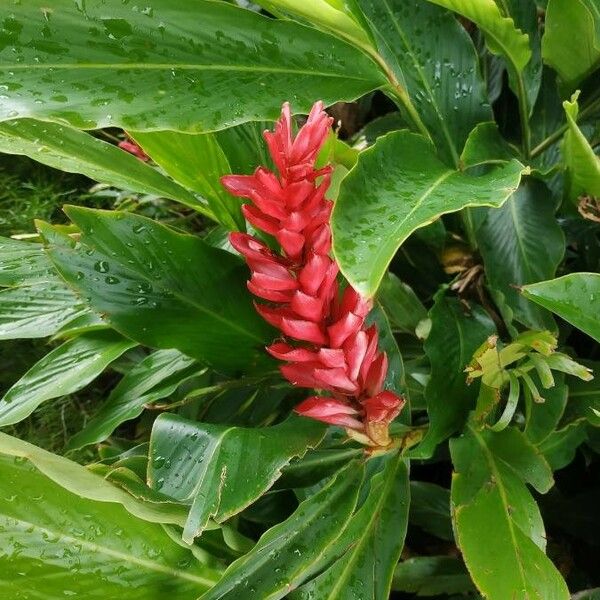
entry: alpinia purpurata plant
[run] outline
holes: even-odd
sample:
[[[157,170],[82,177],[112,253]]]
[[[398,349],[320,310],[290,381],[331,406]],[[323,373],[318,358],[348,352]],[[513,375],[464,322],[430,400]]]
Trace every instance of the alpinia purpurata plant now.
[[[597,499],[600,444],[600,127],[600,0],[217,0],[130,2],[118,0],[27,0],[0,3],[0,152],[23,157],[0,157],[0,350],[5,386],[0,411],[0,599],[176,600],[410,600],[417,597],[504,600],[593,600],[599,592]],[[59,211],[45,198],[63,195],[78,200]],[[39,218],[23,228],[22,212]],[[32,158],[42,177],[30,177]]]
[[[281,246],[282,255],[276,254],[264,243],[249,234],[234,232],[229,235],[230,242],[245,258],[252,272],[247,288],[255,295],[271,304],[257,303],[256,308],[263,318],[282,332],[284,339],[266,347],[271,356],[287,362],[280,371],[293,385],[330,392],[331,396],[312,396],[295,408],[299,414],[346,428],[353,437],[370,445],[385,446],[390,443],[388,425],[401,411],[404,401],[392,391],[382,391],[388,367],[387,354],[378,350],[378,333],[376,325],[365,327],[365,319],[372,307],[372,301],[364,298],[349,285],[340,293],[337,278],[339,268],[331,255],[331,231],[329,221],[333,203],[325,197],[330,184],[332,167],[314,168],[317,157],[329,133],[333,119],[327,115],[321,102],[317,102],[297,135],[293,137],[290,104],[285,104],[274,132],[265,132],[265,139],[280,176],[260,166],[252,175],[230,175],[223,177],[222,184],[234,195],[251,199],[253,204],[241,206],[244,217],[257,229],[273,236]]]

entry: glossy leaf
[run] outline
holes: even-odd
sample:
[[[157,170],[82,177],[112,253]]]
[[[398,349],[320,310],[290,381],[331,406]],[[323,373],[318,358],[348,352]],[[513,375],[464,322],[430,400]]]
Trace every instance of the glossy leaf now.
[[[476,52],[468,35],[452,16],[445,11],[419,0],[357,0],[356,4],[361,10],[374,39],[379,55],[397,82],[397,86],[406,90],[425,127],[445,161],[450,165],[457,166],[459,153],[469,133],[478,122],[490,120],[493,116],[486,98],[485,87],[478,68]]]
[[[555,216],[555,206],[551,200],[548,188],[539,181],[527,180],[501,208],[487,210],[482,223],[475,233],[485,267],[487,279],[497,303],[506,321],[510,322],[512,318],[529,328],[543,330],[556,328],[551,315],[525,298],[517,291],[520,286],[553,277],[565,251],[565,238]],[[540,232],[544,234],[544,244],[540,244]]]
[[[190,543],[202,532],[210,519],[222,522],[244,509],[269,489],[291,459],[302,455],[321,440],[325,431],[320,423],[295,416],[276,426],[265,428],[245,428],[198,423],[174,416],[165,414],[156,419],[151,438],[151,456],[148,478],[154,488],[171,497],[191,505],[189,516],[184,529],[183,538]],[[253,464],[251,478],[248,469],[248,464]]]
[[[290,22],[279,22],[223,2],[200,1],[174,4],[168,0],[156,0],[147,8],[115,1],[87,0],[84,5],[65,0],[55,0],[49,12],[32,3],[10,6],[6,24],[8,38],[0,51],[1,79],[7,84],[0,119],[30,117],[61,122],[87,129],[116,126],[139,131],[166,129],[193,132],[214,130],[253,120],[276,117],[284,100],[293,100],[295,110],[307,111],[317,97],[328,103],[353,99],[384,84],[385,80],[373,62],[357,49],[330,35]]]
[[[571,102],[565,101],[563,105],[566,114],[568,129],[563,139],[562,150],[567,171],[567,193],[570,200],[577,202],[580,196],[590,195],[591,196],[600,197],[600,159],[595,153],[588,141],[577,124],[579,109],[577,101],[578,93],[572,97]]]
[[[577,84],[600,65],[600,11],[597,4],[594,0],[549,0],[545,20],[545,33],[542,40],[542,53],[545,62],[557,72],[568,91],[574,89]],[[576,44],[572,37],[576,35]]]
[[[558,425],[565,410],[569,393],[569,389],[564,382],[564,377],[559,372],[552,375],[555,381],[555,385],[548,389],[543,389],[542,394],[544,399],[543,403],[530,401],[527,412],[527,421],[524,433],[532,443],[539,445],[552,434]],[[538,387],[541,391],[542,389],[537,377],[535,377],[534,382]]]
[[[56,282],[60,280],[51,262],[45,254],[41,244],[0,237],[0,286],[14,287],[22,285],[30,285],[47,282]]]
[[[104,477],[74,462],[14,437],[0,433],[0,455],[27,460],[49,479],[62,488],[73,494],[85,499],[103,503],[120,504],[128,512],[138,518],[153,523],[168,523],[183,526],[186,514],[185,507],[169,501],[167,497],[160,498],[160,503],[150,502],[145,498],[131,494],[111,483]]]
[[[430,223],[443,214],[454,212],[470,206],[501,206],[517,187],[524,168],[516,159],[481,176],[474,176],[448,168],[437,159],[430,144],[420,136],[402,131],[389,134],[378,140],[374,146],[362,152],[357,164],[344,180],[333,212],[332,223],[334,238],[334,252],[344,274],[353,286],[367,296],[372,296],[376,291],[395,252],[414,231]]]
[[[599,314],[595,307],[600,305],[600,274],[594,273],[572,273],[567,275],[551,280],[524,286],[522,292],[525,297],[551,311],[600,342],[600,319]]]
[[[401,562],[396,568],[394,575],[393,590],[401,592],[415,594],[419,597],[452,594],[464,594],[475,590],[474,586],[464,565],[460,559],[449,556],[417,556]]]
[[[82,498],[62,488],[24,461],[10,457],[0,457],[0,477],[7,491],[0,496],[0,540],[3,551],[0,557],[0,592],[4,598],[37,598],[45,600],[69,596],[100,600],[113,597],[125,600],[147,600],[167,594],[182,600],[194,600],[218,580],[219,573],[199,563],[190,550],[174,542],[160,525],[137,519],[116,503],[97,502]]]
[[[56,282],[42,282],[36,285],[5,289],[0,291],[0,340],[23,338],[39,338],[53,335],[72,321],[89,313],[87,306],[62,282],[57,280]]]
[[[472,356],[488,337],[494,334],[496,329],[492,320],[482,308],[473,304],[469,313],[457,298],[447,297],[443,292],[437,296],[434,305],[429,314],[432,324],[431,330],[424,345],[425,351],[431,363],[431,375],[425,389],[425,395],[429,420],[429,429],[422,443],[410,453],[416,456],[425,458],[431,456],[437,445],[461,426],[465,419],[469,410],[473,408],[477,395],[476,386],[467,386],[464,370],[471,360]]]
[[[160,131],[158,132],[132,132],[131,134],[144,151],[168,174],[176,181],[205,198],[215,219],[229,229],[245,230],[245,222],[240,210],[241,202],[226,191],[220,182],[220,177],[232,172],[227,158],[218,142],[215,134],[187,134],[170,131]]]
[[[480,592],[491,600],[501,600],[508,598],[546,600],[550,598],[566,600],[570,597],[565,583],[558,571],[544,552],[545,544],[544,526],[537,506],[525,484],[526,481],[544,493],[552,484],[552,476],[547,464],[518,430],[510,428],[498,433],[471,429],[463,437],[452,439],[450,446],[455,472],[452,483],[453,518],[458,544],[470,573]],[[486,530],[485,543],[481,544],[481,533]]]
[[[116,146],[70,127],[29,119],[19,119],[0,123],[0,152],[25,155],[39,162],[64,171],[84,174],[91,179],[120,188],[173,199],[210,215],[210,211],[187,190],[172,181],[150,166]]]
[[[264,345],[271,339],[269,327],[257,316],[245,286],[246,272],[238,258],[227,252],[212,248],[196,237],[179,233],[147,218],[121,212],[69,207],[65,210],[82,232],[81,243],[76,245],[70,240],[56,234],[48,226],[40,225],[45,237],[53,237],[48,247],[49,256],[69,285],[88,298],[90,304],[112,327],[142,344],[159,348],[175,348],[188,355],[225,370],[247,369],[261,360],[266,363]]]
[[[68,445],[69,449],[80,448],[86,445],[98,443],[109,437],[120,424],[137,417],[143,412],[144,406],[170,395],[187,379],[198,373],[201,368],[195,361],[176,350],[159,350],[149,355],[128,372],[112,390],[107,400],[86,424],[84,428],[71,439]]]
[[[497,4],[492,0],[429,0],[429,1],[454,11],[473,22],[479,27],[486,37],[487,44],[491,51],[504,57],[514,69],[518,71],[522,70],[531,58],[528,36],[516,27],[512,18],[503,16]]]
[[[562,425],[567,425],[578,421],[585,420],[596,427],[600,427],[600,364],[596,362],[586,364],[593,369],[594,377],[593,381],[583,381],[577,378],[568,378],[568,398],[562,420]]]
[[[387,456],[380,471],[371,478],[368,497],[352,517],[347,527],[335,544],[334,553],[343,555],[331,567],[290,595],[290,600],[352,600],[363,597],[379,600],[388,600],[395,566],[402,550],[408,521],[408,510],[410,499],[407,462],[398,453]]]
[[[553,470],[558,470],[563,468],[573,461],[577,448],[585,441],[586,437],[585,425],[580,422],[574,422],[561,429],[553,432],[541,442],[538,447]]]
[[[48,400],[66,395],[81,389],[103,372],[110,363],[137,344],[111,331],[99,331],[88,333],[76,338],[69,340],[46,355],[25,373],[5,394],[0,402],[0,426],[16,423],[30,415],[39,405]]]
[[[236,600],[242,597],[249,600],[279,599],[285,597],[289,591],[317,573],[325,561],[333,561],[337,557],[332,550],[337,540],[344,531],[356,505],[358,492],[364,469],[355,463],[351,463],[317,493],[305,500],[289,518],[267,531],[252,550],[229,567],[218,584],[206,594],[203,600]]]

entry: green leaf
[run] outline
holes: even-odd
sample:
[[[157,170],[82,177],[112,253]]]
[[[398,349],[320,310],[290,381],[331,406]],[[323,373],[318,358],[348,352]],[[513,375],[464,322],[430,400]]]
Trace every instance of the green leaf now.
[[[562,151],[567,171],[566,184],[568,198],[576,203],[580,196],[588,195],[600,198],[600,158],[597,156],[577,124],[579,109],[577,101],[578,93],[573,95],[571,102],[565,101],[563,105],[566,115],[568,128],[563,139]]]
[[[53,350],[39,361],[20,378],[5,394],[0,402],[0,427],[16,423],[30,415],[39,405],[48,400],[66,395],[81,389],[103,372],[109,364],[137,343],[124,338],[112,331],[97,331],[88,333],[68,341]]]
[[[597,311],[589,308],[596,306],[600,298],[600,273],[573,273],[551,280],[524,286],[521,291],[527,298],[553,312],[593,338],[600,343],[600,318]]]
[[[578,83],[600,66],[600,10],[595,0],[549,0],[545,20],[545,33],[542,39],[542,54],[545,62],[557,71],[565,87],[569,91],[573,90]]]
[[[484,165],[497,164],[503,165],[517,156],[516,150],[505,141],[502,137],[495,122],[485,122],[479,124],[471,131],[461,154],[460,161],[462,168],[467,168]]]
[[[425,389],[425,395],[429,420],[429,428],[425,437],[419,446],[409,454],[422,458],[430,457],[439,443],[458,429],[463,423],[474,404],[477,397],[477,390],[475,386],[467,386],[465,368],[470,362],[474,353],[496,330],[494,323],[485,311],[477,305],[473,304],[469,313],[457,298],[448,297],[445,293],[441,292],[436,296],[435,303],[429,314],[432,324],[431,330],[424,345],[424,349],[431,363],[431,375]]]
[[[436,220],[439,216],[473,206],[501,206],[517,187],[525,167],[515,160],[478,177],[450,169],[437,159],[430,144],[423,137],[403,131],[389,134],[379,139],[374,146],[362,152],[357,164],[344,180],[332,215],[332,226],[334,238],[334,252],[343,273],[352,285],[365,296],[372,296],[376,291],[395,252],[414,231]]]
[[[333,552],[341,554],[341,558],[319,576],[301,587],[289,596],[290,600],[353,600],[360,597],[376,600],[388,600],[395,566],[402,550],[407,529],[410,494],[407,462],[397,453],[385,457],[381,470],[371,478],[368,497],[352,517],[346,529],[337,541]]]
[[[52,238],[48,246],[48,254],[69,285],[89,299],[90,305],[115,329],[147,346],[161,348],[175,348],[188,355],[221,369],[233,371],[271,362],[265,357],[264,345],[271,337],[271,330],[256,313],[245,285],[247,273],[238,258],[227,252],[210,247],[197,237],[181,234],[147,218],[123,212],[95,210],[70,206],[65,211],[82,232],[81,243],[75,246],[71,240],[56,235],[47,225],[39,225],[46,238]]]
[[[378,291],[378,299],[386,313],[393,329],[405,333],[409,333],[414,335],[416,328],[420,321],[427,317],[427,312],[424,306],[411,287],[401,281],[397,276],[390,272],[387,272],[382,281]]]
[[[587,363],[587,365],[593,369],[594,377],[593,381],[586,381],[573,377],[568,378],[568,398],[562,420],[562,424],[565,425],[579,421],[586,420],[592,425],[596,427],[600,427],[600,363]]]
[[[49,336],[54,334],[71,322],[89,313],[89,308],[62,282],[58,280],[54,282],[42,282],[35,285],[4,289],[0,291],[0,340],[23,338],[39,338]]]
[[[22,285],[32,285],[37,283],[48,282],[56,283],[60,280],[51,262],[45,254],[41,244],[15,240],[10,238],[0,237],[0,286],[16,287]]]
[[[0,594],[5,598],[36,598],[48,600],[70,596],[96,600],[119,598],[123,600],[145,600],[165,594],[184,600],[194,600],[218,580],[219,573],[198,562],[190,550],[174,542],[161,526],[133,517],[117,504],[84,499],[60,487],[22,459],[0,456],[0,477],[6,490],[0,497],[0,541],[3,551],[0,557]]]
[[[563,468],[573,461],[577,448],[586,440],[586,435],[585,424],[581,422],[574,422],[559,430],[553,432],[540,443],[538,448],[545,458],[553,470],[558,470]]]
[[[548,465],[517,429],[509,428],[497,433],[470,428],[464,436],[452,440],[450,446],[455,472],[452,482],[453,521],[459,547],[473,580],[482,594],[491,600],[504,600],[508,598],[526,600],[568,600],[570,596],[565,583],[557,569],[544,553],[545,541],[544,527],[538,507],[524,483],[529,482],[542,492],[546,491],[553,482]]]
[[[113,0],[86,0],[85,5],[66,0],[54,0],[50,11],[40,10],[38,5],[27,3],[11,6],[5,21],[5,40],[0,51],[0,77],[6,84],[0,119],[31,117],[65,123],[84,129],[119,126],[136,131],[168,129],[191,132],[210,131],[253,120],[276,118],[284,101],[293,100],[295,110],[307,112],[315,100],[320,97],[327,104],[342,100],[349,101],[383,85],[386,81],[375,64],[359,50],[333,36],[290,22],[280,22],[224,2],[200,1],[173,4],[170,0],[156,0],[147,9]]]
[[[419,597],[452,594],[464,594],[476,590],[462,561],[458,558],[447,556],[418,556],[402,561],[396,568],[394,575],[393,587],[395,591],[415,594]]]
[[[39,162],[64,171],[83,174],[90,178],[116,187],[144,193],[157,195],[178,201],[211,216],[210,211],[189,192],[131,154],[113,145],[70,127],[28,119],[19,119],[0,123],[0,152],[25,155]]]
[[[157,132],[130,132],[134,139],[153,160],[169,175],[176,181],[205,198],[215,219],[229,229],[245,231],[245,222],[240,210],[241,201],[227,192],[220,182],[220,177],[232,172],[227,158],[218,142],[216,134],[187,134],[170,131],[161,131]]]
[[[292,458],[302,456],[310,447],[314,448],[323,437],[325,431],[322,424],[295,416],[276,426],[264,428],[246,428],[198,423],[164,413],[155,422],[151,438],[151,461],[149,466],[148,479],[154,488],[171,497],[191,505],[190,511],[182,538],[190,543],[200,534],[211,518],[220,523],[241,511],[262,495],[275,481]],[[248,464],[253,464],[251,478],[248,471]]]
[[[553,375],[556,381],[554,386],[548,389],[542,391],[544,403],[533,402],[529,402],[527,413],[527,421],[524,433],[532,443],[538,445],[551,435],[560,421],[565,409],[569,392],[569,388],[564,382],[564,376],[558,373]],[[538,379],[536,376],[534,380],[538,386]]]
[[[487,210],[484,220],[475,233],[484,263],[487,279],[493,295],[507,322],[513,318],[529,328],[543,330],[555,330],[555,324],[550,314],[531,303],[519,293],[519,286],[540,281],[553,277],[565,251],[565,238],[555,216],[555,205],[549,200],[550,194],[546,186],[537,180],[528,179],[501,208]],[[540,232],[543,232],[544,243],[540,245]]]
[[[108,438],[117,427],[124,422],[136,418],[143,412],[144,406],[170,395],[186,380],[199,372],[201,368],[195,361],[176,350],[160,350],[150,354],[128,372],[111,392],[107,400],[86,424],[84,428],[71,439],[67,449],[74,449],[100,442]]]
[[[333,561],[337,557],[332,551],[337,540],[343,532],[354,510],[364,470],[360,463],[352,462],[318,492],[300,504],[296,511],[285,521],[267,531],[252,550],[229,567],[218,584],[204,596],[202,600],[263,600],[267,599],[276,600],[284,597],[293,589],[317,573],[325,561]]]
[[[432,483],[417,481],[410,481],[410,487],[411,503],[409,517],[410,523],[441,539],[449,541],[454,540],[450,515],[450,490]]]
[[[486,98],[485,87],[478,67],[476,51],[467,33],[451,15],[422,1],[386,0],[356,0],[356,4],[363,11],[366,25],[372,33],[379,55],[390,73],[392,82],[397,79],[396,88],[405,89],[441,155],[450,165],[458,167],[458,155],[469,133],[478,122],[492,120],[492,113]]]
[[[26,442],[0,432],[0,454],[21,459],[26,459],[48,478],[65,490],[82,498],[104,503],[117,503],[121,505],[131,514],[140,519],[154,523],[168,523],[183,526],[186,516],[186,511],[184,506],[168,501],[167,497],[161,498],[160,504],[137,497],[112,484],[105,478],[74,462]]]
[[[503,16],[497,4],[492,0],[428,0],[431,2],[451,10],[474,22],[484,34],[489,48],[493,53],[503,56],[515,70],[521,71],[529,61],[531,57],[528,35],[517,29],[512,18]]]

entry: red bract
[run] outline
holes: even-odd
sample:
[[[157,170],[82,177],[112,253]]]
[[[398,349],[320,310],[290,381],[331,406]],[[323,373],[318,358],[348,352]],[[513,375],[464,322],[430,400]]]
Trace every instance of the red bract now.
[[[118,147],[132,154],[144,162],[149,160],[149,157],[137,143],[130,139],[119,142]]]
[[[382,391],[388,365],[386,353],[378,350],[378,333],[375,326],[365,327],[365,319],[373,305],[349,285],[341,293],[337,282],[338,266],[331,256],[331,232],[329,222],[332,204],[325,196],[330,182],[332,167],[315,169],[316,158],[330,130],[332,119],[324,112],[322,102],[317,102],[313,107],[306,123],[294,138],[289,104],[285,104],[274,132],[265,132],[264,136],[279,175],[259,166],[253,175],[227,175],[220,180],[230,193],[252,201],[241,208],[247,220],[257,229],[272,235],[281,246],[281,254],[273,252],[266,244],[245,233],[230,233],[230,242],[245,258],[252,272],[248,285],[249,290],[262,301],[254,304],[264,319],[282,332],[283,338],[266,348],[272,356],[285,362],[280,371],[294,385],[315,389],[330,394],[312,396],[295,408],[298,413],[328,423],[343,426],[355,437],[375,446],[387,446],[390,442],[388,426],[401,410],[405,400],[390,391]]]

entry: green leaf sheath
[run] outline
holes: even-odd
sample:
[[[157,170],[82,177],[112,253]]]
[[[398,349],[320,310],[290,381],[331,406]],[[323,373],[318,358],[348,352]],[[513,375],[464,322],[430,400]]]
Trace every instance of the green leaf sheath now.
[[[0,427],[18,422],[30,415],[39,405],[48,400],[70,394],[84,387],[103,372],[110,363],[137,344],[112,331],[99,331],[87,333],[77,338],[69,340],[46,355],[25,373],[5,394],[0,402]]]
[[[0,119],[30,117],[58,122],[86,129],[116,126],[137,131],[172,130],[195,132],[216,130],[253,120],[277,117],[283,101],[292,101],[295,110],[307,112],[317,97],[329,103],[341,100],[351,100],[383,85],[386,81],[373,61],[359,50],[333,36],[290,22],[276,21],[227,3],[198,0],[192,3],[157,0],[148,8],[116,1],[88,0],[82,4],[69,0],[55,0],[49,8],[38,0],[9,6],[4,21],[7,33],[0,48],[0,75],[5,87]]]
[[[572,273],[555,279],[524,286],[522,292],[526,298],[553,312],[582,331],[586,333],[600,343],[600,273]]]
[[[214,367],[232,372],[271,363],[265,355],[264,346],[272,337],[271,330],[256,313],[245,285],[246,271],[238,258],[227,252],[210,247],[197,237],[180,233],[149,219],[128,213],[69,207],[65,210],[82,232],[81,243],[75,244],[46,225],[39,225],[48,242],[47,253],[69,285],[88,300],[91,306],[115,329],[147,346],[165,349],[175,348]]]
[[[524,168],[516,159],[484,175],[474,176],[447,168],[435,155],[432,146],[419,135],[401,131],[389,134],[379,139],[374,146],[362,152],[357,164],[343,181],[332,217],[333,241],[334,252],[343,273],[353,286],[366,296],[372,296],[376,291],[397,249],[416,230],[434,221],[442,215],[473,206],[501,206],[517,187]]]
[[[173,541],[161,526],[135,518],[117,504],[88,500],[64,489],[43,475],[24,460],[1,456],[0,461],[0,475],[4,489],[0,497],[0,542],[4,551],[0,557],[0,594],[5,598],[37,598],[45,600],[71,596],[95,600],[118,598],[125,600],[158,600],[168,595],[183,600],[195,600],[218,580],[219,573],[199,563],[191,552]]]

